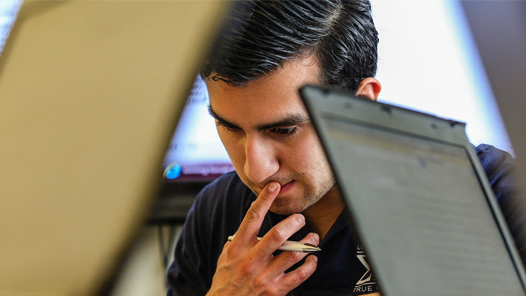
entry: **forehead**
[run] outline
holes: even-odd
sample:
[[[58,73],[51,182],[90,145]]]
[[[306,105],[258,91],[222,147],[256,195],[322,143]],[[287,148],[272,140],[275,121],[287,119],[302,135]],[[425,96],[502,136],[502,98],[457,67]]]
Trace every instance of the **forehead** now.
[[[207,86],[210,98],[210,106],[213,111],[222,118],[238,126],[254,124],[260,124],[265,121],[278,120],[283,117],[306,112],[297,89],[306,84],[320,84],[319,77],[320,73],[318,65],[313,57],[311,57],[300,60],[296,60],[287,62],[280,68],[268,75],[248,83],[242,86],[232,86],[222,81],[213,81],[210,79],[206,79]]]

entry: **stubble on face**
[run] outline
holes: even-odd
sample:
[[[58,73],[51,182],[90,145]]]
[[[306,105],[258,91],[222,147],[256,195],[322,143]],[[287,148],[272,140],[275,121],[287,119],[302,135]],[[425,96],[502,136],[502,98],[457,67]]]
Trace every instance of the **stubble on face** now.
[[[270,211],[276,214],[283,215],[290,215],[296,213],[301,213],[306,210],[312,207],[330,191],[335,187],[335,182],[328,182],[322,186],[318,192],[315,192],[306,188],[307,189],[304,193],[302,198],[291,201],[287,200],[276,199],[272,205]]]
[[[301,185],[302,189],[301,196],[293,198],[276,198],[270,208],[270,212],[281,215],[290,215],[296,213],[300,213],[312,207],[328,193],[336,190],[336,182],[327,160],[325,160],[320,166],[320,167],[309,172],[308,176],[313,176],[312,180],[308,180],[303,174],[295,173],[286,177],[272,179],[266,183],[274,181],[284,185],[292,181],[296,183],[295,185]],[[243,181],[256,195],[260,195],[261,189],[266,185],[259,185],[248,179],[244,179]]]
[[[334,187],[335,181],[326,157],[313,127],[310,123],[300,124],[299,132],[287,138],[281,137],[270,129],[260,127],[282,121],[291,115],[308,116],[297,90],[305,84],[319,84],[319,67],[314,56],[299,60],[290,61],[271,74],[250,82],[246,86],[237,87],[218,81],[207,81],[211,106],[215,109],[216,119],[219,115],[224,123],[217,129],[241,180],[258,196],[265,185],[272,181],[278,182],[285,187],[278,195],[270,209],[274,213],[286,215],[302,212],[306,209],[314,206]],[[270,165],[268,169],[263,163],[252,163],[247,167],[248,158],[246,148],[246,141],[252,137],[260,142],[251,142],[263,146],[261,138],[267,140],[269,144],[266,148],[268,159],[257,159],[261,162],[267,161]],[[256,176],[257,181],[252,181],[247,170],[259,169],[268,171]],[[226,130],[224,122],[230,123],[235,129]],[[284,128],[296,126],[285,124]],[[251,154],[252,161],[256,156]]]

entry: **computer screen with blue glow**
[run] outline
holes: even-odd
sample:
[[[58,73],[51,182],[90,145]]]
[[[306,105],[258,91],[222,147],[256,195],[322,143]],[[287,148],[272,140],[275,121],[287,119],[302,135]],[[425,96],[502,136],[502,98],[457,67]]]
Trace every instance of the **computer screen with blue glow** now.
[[[205,182],[210,181],[234,169],[216,131],[214,118],[208,112],[209,99],[205,83],[201,77],[197,76],[174,134],[163,162],[164,171],[163,174],[163,179],[168,181],[183,182]]]

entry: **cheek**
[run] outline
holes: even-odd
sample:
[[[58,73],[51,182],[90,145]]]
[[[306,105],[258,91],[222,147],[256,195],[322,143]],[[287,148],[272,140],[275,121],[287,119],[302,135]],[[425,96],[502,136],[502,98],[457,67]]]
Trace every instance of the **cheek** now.
[[[309,134],[308,136],[304,137],[300,141],[296,143],[295,147],[289,149],[288,156],[289,161],[288,163],[292,166],[294,166],[296,171],[302,175],[309,174],[314,170],[318,170],[320,166],[326,163],[323,149],[316,135]]]

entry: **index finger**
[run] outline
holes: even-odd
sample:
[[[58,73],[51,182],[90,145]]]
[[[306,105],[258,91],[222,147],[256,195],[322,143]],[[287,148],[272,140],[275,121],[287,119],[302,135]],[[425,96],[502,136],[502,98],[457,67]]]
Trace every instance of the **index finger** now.
[[[277,182],[270,182],[259,195],[249,208],[235,236],[236,241],[241,241],[248,245],[257,242],[257,235],[261,227],[264,218],[270,207],[280,191],[280,184]]]

